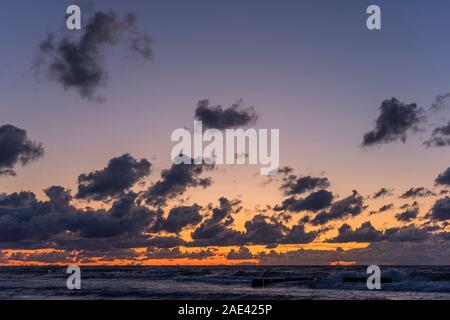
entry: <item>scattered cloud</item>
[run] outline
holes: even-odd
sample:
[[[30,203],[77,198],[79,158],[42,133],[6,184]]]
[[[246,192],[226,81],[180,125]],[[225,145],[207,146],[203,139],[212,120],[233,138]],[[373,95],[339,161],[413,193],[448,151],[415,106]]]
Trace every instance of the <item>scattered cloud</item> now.
[[[31,192],[27,191],[22,191],[18,193],[17,192],[10,194],[0,194],[0,206],[2,206],[14,208],[20,208],[27,207],[37,202],[37,200],[35,194]]]
[[[420,125],[424,119],[424,113],[423,109],[418,107],[416,103],[406,104],[395,98],[393,98],[383,101],[380,107],[380,114],[376,120],[375,127],[372,131],[367,132],[364,136],[362,145],[366,147],[369,146],[394,142],[399,140],[405,143],[408,133],[418,131],[420,130]]]
[[[371,223],[368,221],[363,223],[360,227],[353,230],[351,226],[347,224],[343,224],[338,230],[338,235],[334,238],[326,240],[327,242],[334,243],[357,242],[366,242],[381,241],[382,233],[374,228]]]
[[[424,142],[424,144],[428,147],[434,146],[437,147],[441,147],[450,146],[450,120],[447,124],[440,127],[435,128],[432,132],[431,137],[430,139]]]
[[[152,59],[152,45],[153,41],[147,34],[139,32],[136,27],[136,16],[131,13],[126,14],[122,19],[112,12],[95,12],[87,21],[86,25],[82,28],[80,37],[74,38],[67,36],[57,39],[53,34],[49,34],[46,39],[39,44],[39,55],[37,62],[37,67],[44,67],[50,79],[55,80],[66,89],[74,89],[84,98],[91,100],[104,101],[103,97],[96,94],[97,90],[107,82],[109,76],[105,66],[105,57],[109,49],[125,42],[130,51],[138,54],[147,60]]]
[[[418,218],[417,217],[419,213],[419,208],[417,207],[415,207],[396,214],[395,217],[399,222],[410,222],[416,218]]]
[[[386,197],[384,196],[391,196],[393,193],[393,189],[387,189],[389,188],[382,187],[382,188],[373,194],[372,198],[374,199]]]
[[[394,208],[394,204],[390,203],[391,204],[383,205],[378,211],[379,213],[384,212]]]
[[[302,199],[290,198],[283,200],[281,206],[276,206],[273,210],[279,211],[286,210],[292,212],[309,211],[313,211],[313,212],[321,210],[330,206],[332,202],[333,198],[333,193],[325,190],[320,190],[310,194]]]
[[[146,257],[149,259],[194,259],[201,260],[209,258],[215,256],[215,249],[207,249],[189,252],[187,251],[181,251],[179,247],[173,248],[162,248],[148,247],[146,253]]]
[[[448,101],[450,97],[450,93],[447,93],[443,95],[438,95],[435,100],[430,109],[434,112],[438,112],[445,109],[449,107],[449,105]]]
[[[403,193],[400,197],[400,198],[404,199],[422,197],[426,197],[435,196],[436,194],[429,190],[423,187],[413,187]]]
[[[305,226],[303,223],[299,222],[299,223],[293,226],[281,240],[280,243],[283,244],[305,244],[313,242],[317,237],[320,233],[320,231],[314,231],[306,232],[305,230]]]
[[[148,243],[150,247],[166,248],[172,248],[185,245],[185,241],[179,237],[177,236],[157,236],[148,240]]]
[[[229,260],[246,260],[255,259],[255,257],[247,247],[239,247],[237,250],[233,249],[230,250],[226,257]]]
[[[168,216],[163,225],[163,230],[173,233],[179,233],[183,229],[189,226],[194,226],[202,221],[202,217],[199,212],[201,207],[197,205],[193,205],[191,206],[181,206],[172,208],[169,213]]]
[[[0,126],[0,176],[4,175],[15,176],[16,174],[14,167],[18,164],[25,166],[31,162],[41,158],[44,154],[44,150],[42,144],[30,140],[25,130],[8,124],[6,125]]]
[[[64,208],[69,206],[72,199],[71,191],[67,190],[63,187],[59,186],[52,186],[44,190],[44,192],[49,199],[50,203],[54,204],[55,205],[55,209],[59,210],[60,208]]]
[[[358,215],[364,211],[365,207],[363,198],[357,191],[353,191],[353,194],[341,200],[334,202],[329,209],[319,212],[310,222],[311,224],[316,225],[322,225],[334,220],[341,220],[349,217],[353,217]]]
[[[445,198],[437,200],[431,209],[427,217],[431,219],[432,220],[441,221],[445,221],[450,220],[450,197],[445,197]]]
[[[111,159],[104,169],[85,174],[81,174],[78,178],[78,192],[76,196],[78,199],[95,200],[103,200],[116,197],[121,195],[132,187],[143,178],[149,175],[151,170],[151,163],[145,159],[137,160],[129,154],[124,154],[124,155]]]
[[[448,241],[442,242],[393,242],[382,241],[371,243],[368,247],[349,250],[345,251],[341,249],[333,250],[309,250],[303,249],[287,252],[276,252],[272,250],[270,253],[263,253],[259,256],[261,264],[296,265],[328,265],[334,261],[349,261],[361,265],[446,265],[450,264],[450,247]]]
[[[443,173],[439,174],[437,178],[435,180],[435,184],[437,185],[450,186],[450,167],[449,166]]]
[[[35,248],[86,249],[98,248],[104,246],[111,248],[115,246],[122,247],[147,246],[142,243],[142,233],[148,231],[157,220],[159,216],[158,212],[136,204],[136,194],[129,193],[116,200],[110,210],[98,209],[77,209],[70,202],[71,197],[69,192],[61,187],[54,186],[45,190],[50,201],[30,202],[28,206],[19,208],[15,206],[0,206],[0,242],[4,248]]]
[[[357,242],[370,242],[385,241],[392,242],[415,241],[424,241],[431,238],[433,236],[427,228],[420,228],[413,225],[389,228],[383,231],[379,231],[372,225],[370,221],[365,221],[361,226],[354,229],[349,224],[343,224],[338,230],[338,235],[335,237],[327,240],[327,242],[334,243]]]
[[[204,171],[213,169],[214,165],[202,164],[187,164],[184,163],[180,164],[172,164],[171,169],[166,169],[161,172],[161,179],[156,182],[146,191],[142,193],[142,197],[145,199],[146,203],[156,206],[165,206],[167,201],[181,195],[190,187],[195,187],[200,186],[205,188],[211,185],[212,181],[211,178],[201,178],[199,177]]]
[[[205,129],[214,129],[223,130],[229,128],[233,128],[245,126],[255,123],[258,118],[253,107],[244,107],[242,100],[239,100],[230,107],[225,109],[221,105],[211,106],[209,100],[202,100],[198,102],[195,112],[195,119],[201,121]]]
[[[327,189],[330,185],[328,178],[324,177],[316,177],[308,176],[298,177],[294,175],[288,175],[284,180],[282,185],[280,188],[286,196],[292,195],[296,195],[306,193],[304,192],[314,191],[318,189]]]
[[[220,207],[211,208],[212,214],[203,221],[191,234],[193,240],[191,244],[193,246],[235,245],[239,245],[243,242],[241,232],[230,228],[234,221],[234,219],[232,215],[240,211],[239,202],[237,201],[231,201],[224,197],[219,199]]]
[[[286,227],[274,217],[270,217],[262,215],[255,215],[251,220],[247,221],[244,225],[246,231],[243,237],[246,244],[254,244],[265,245],[269,244],[276,243],[281,240],[284,236],[286,229]]]

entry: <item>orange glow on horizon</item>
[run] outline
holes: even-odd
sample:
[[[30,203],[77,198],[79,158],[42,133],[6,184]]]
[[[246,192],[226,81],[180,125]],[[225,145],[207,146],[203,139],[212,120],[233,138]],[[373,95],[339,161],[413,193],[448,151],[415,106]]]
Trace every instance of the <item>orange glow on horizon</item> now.
[[[133,259],[118,259],[114,258],[108,259],[102,259],[102,257],[91,257],[88,261],[78,260],[77,257],[80,253],[79,251],[68,251],[52,249],[18,250],[3,250],[2,253],[7,256],[0,265],[9,266],[64,266],[72,264],[83,266],[182,266],[209,266],[247,264],[259,264],[258,258],[241,260],[230,260],[226,258],[227,255],[232,248],[236,250],[240,247],[233,246],[228,247],[179,247],[180,251],[186,253],[198,252],[201,250],[214,250],[214,255],[204,259],[193,259],[184,257],[180,258],[150,259],[145,256],[146,248],[136,248],[130,249],[139,255]],[[285,253],[302,249],[305,250],[328,250],[333,251],[339,248],[343,250],[349,250],[359,248],[365,248],[370,244],[366,243],[344,243],[340,244],[322,243],[312,243],[304,245],[281,245],[274,249],[268,249],[263,245],[247,246],[252,254],[256,255],[262,252],[268,253],[272,251],[279,253]],[[66,253],[68,259],[60,262],[39,262],[32,259],[34,255],[43,255],[52,253]],[[28,259],[17,260],[11,259],[15,255],[22,255]],[[334,266],[335,261],[329,264]],[[83,258],[82,253],[80,258]]]

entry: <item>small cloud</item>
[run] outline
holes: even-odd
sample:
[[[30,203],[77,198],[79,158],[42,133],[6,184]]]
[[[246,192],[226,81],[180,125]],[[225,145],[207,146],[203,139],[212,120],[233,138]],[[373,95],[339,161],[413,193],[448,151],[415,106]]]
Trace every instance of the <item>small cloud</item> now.
[[[445,197],[445,198],[437,200],[431,209],[427,216],[429,218],[432,220],[437,221],[445,221],[450,220],[450,197]]]
[[[14,167],[18,164],[25,166],[34,161],[44,156],[44,150],[42,144],[32,141],[28,136],[26,131],[24,130],[8,124],[6,125],[0,126],[0,176],[4,175],[15,176],[16,174]]]
[[[107,82],[109,74],[104,65],[105,57],[108,49],[122,43],[128,43],[129,50],[138,54],[147,60],[152,59],[152,48],[153,40],[147,35],[139,32],[136,27],[136,16],[130,12],[121,19],[112,12],[96,12],[87,21],[86,25],[82,28],[80,37],[75,39],[66,36],[57,40],[54,35],[50,34],[39,45],[39,55],[36,61],[36,68],[44,67],[50,79],[56,81],[66,89],[74,89],[84,98],[101,102],[104,98],[96,94],[97,90]]]
[[[320,177],[306,176],[298,177],[294,175],[289,175],[283,179],[283,183],[280,188],[285,195],[293,195],[302,194],[309,191],[313,191],[319,189],[327,189],[330,185],[328,178],[324,177]]]
[[[93,200],[103,200],[119,196],[132,187],[143,178],[149,175],[151,171],[151,163],[145,159],[137,160],[133,158],[130,154],[125,154],[121,156],[111,159],[104,169],[95,171],[87,174],[81,174],[78,178],[78,192],[76,196],[78,199]]]
[[[229,253],[227,254],[226,258],[229,260],[245,260],[254,259],[256,258],[250,251],[247,247],[240,247],[239,249],[235,250],[236,249],[231,249]]]
[[[341,200],[334,202],[329,209],[319,212],[310,222],[311,224],[316,225],[322,225],[327,223],[333,220],[341,220],[349,217],[353,217],[359,215],[365,210],[364,199],[357,191],[353,191],[353,194]]]
[[[170,210],[167,218],[163,224],[162,230],[173,233],[179,233],[183,229],[189,226],[194,226],[202,221],[202,217],[198,211],[202,208],[196,204],[192,206],[183,206],[175,207]]]
[[[408,133],[418,131],[420,130],[419,126],[425,118],[423,109],[418,107],[416,103],[406,104],[394,98],[391,99],[383,101],[380,107],[380,114],[376,120],[375,127],[372,131],[367,132],[364,136],[362,145],[365,147],[381,144],[394,142],[399,140],[405,143]]]
[[[223,130],[229,128],[233,128],[246,126],[256,122],[258,118],[254,110],[254,107],[244,107],[243,100],[239,100],[230,107],[225,109],[221,105],[211,106],[209,100],[202,100],[198,102],[195,112],[195,119],[201,121],[205,129],[214,129]]]
[[[419,209],[418,207],[414,207],[416,208],[409,209],[402,212],[396,214],[395,217],[399,222],[410,222],[416,218],[418,218],[417,217],[419,213]]]
[[[321,210],[330,206],[334,197],[330,191],[324,190],[320,190],[310,194],[302,199],[290,198],[283,200],[281,206],[276,206],[273,210],[280,211],[286,210],[291,212],[310,211],[317,211]]]
[[[189,252],[187,251],[181,251],[179,247],[173,248],[162,248],[148,247],[146,253],[146,257],[149,259],[192,259],[201,260],[209,258],[215,256],[215,249],[207,249]]]
[[[424,144],[428,147],[433,147],[431,146],[440,147],[450,146],[450,120],[446,125],[439,127],[435,128],[433,131],[430,139],[424,142]]]
[[[181,165],[174,164],[168,169],[161,171],[161,179],[157,181],[149,187],[149,189],[140,195],[145,199],[146,203],[156,206],[165,206],[167,201],[175,198],[181,195],[190,187],[195,187],[200,186],[206,188],[212,184],[211,178],[202,178],[198,177],[205,171],[214,169],[214,165],[209,165],[204,163],[200,164],[186,164],[184,161]],[[192,158],[190,162],[193,162]]]
[[[443,173],[439,174],[437,178],[435,180],[435,184],[437,185],[450,186],[450,167],[449,166]]]
[[[435,196],[436,194],[429,190],[423,187],[413,187],[403,193],[400,197],[400,198],[404,199],[420,197],[428,197]]]
[[[382,187],[382,188],[373,194],[372,198],[374,199],[381,198],[387,196],[391,196],[393,193],[393,189],[388,189],[384,187]]]

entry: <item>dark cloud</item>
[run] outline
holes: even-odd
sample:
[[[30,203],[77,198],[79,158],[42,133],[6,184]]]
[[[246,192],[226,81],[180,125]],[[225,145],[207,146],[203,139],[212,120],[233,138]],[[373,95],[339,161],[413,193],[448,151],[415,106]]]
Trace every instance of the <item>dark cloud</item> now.
[[[414,202],[410,204],[409,203],[403,204],[401,207],[400,205],[400,209],[407,209],[414,208],[419,206],[419,203],[416,201],[414,201]]]
[[[146,246],[145,241],[133,241],[139,239],[143,233],[148,232],[159,216],[159,213],[136,205],[136,194],[130,193],[115,201],[109,210],[100,209],[96,210],[92,209],[81,210],[76,208],[68,203],[70,195],[60,187],[52,187],[46,190],[51,201],[35,202],[26,207],[21,208],[0,206],[0,242],[3,247],[30,248],[44,248],[53,247],[79,249],[90,249],[105,246],[109,248],[116,246],[124,247],[128,244],[134,246],[139,242],[141,246]]]
[[[306,232],[303,221],[299,221],[299,223],[291,228],[286,227],[277,217],[258,214],[244,224],[245,231],[243,232],[231,229],[230,226],[234,221],[232,214],[238,212],[240,209],[237,202],[233,204],[224,198],[221,198],[221,207],[213,209],[213,213],[209,218],[205,219],[195,231],[191,233],[193,241],[186,244],[190,246],[232,246],[255,245],[294,244],[300,244],[309,243],[315,240],[321,231],[314,231]]]
[[[390,203],[391,204],[384,205],[377,211],[380,213],[381,213],[389,210],[394,208],[394,204]]]
[[[72,198],[70,191],[60,186],[53,186],[44,190],[44,192],[49,199],[51,203],[55,205],[56,208],[63,208],[69,206],[70,202],[71,202]]]
[[[394,208],[394,204],[393,203],[389,203],[384,205],[379,209],[375,211],[370,211],[369,214],[370,216],[378,213],[382,213],[390,210]]]
[[[297,177],[294,175],[290,175],[285,178],[281,187],[280,188],[286,196],[293,195],[302,194],[308,191],[314,191],[318,189],[324,189],[329,188],[330,184],[329,180],[325,177],[315,177],[309,176]]]
[[[274,208],[276,211],[287,210],[291,212],[310,211],[318,211],[323,209],[331,205],[333,199],[333,195],[331,192],[324,190],[320,190],[312,193],[303,199],[289,198],[284,200],[281,205]]]
[[[445,221],[450,220],[450,197],[445,197],[445,198],[437,200],[431,209],[428,215],[426,216],[433,220],[440,221]]]
[[[167,248],[172,248],[185,245],[185,241],[178,237],[172,236],[157,236],[148,240],[148,244],[150,247]]]
[[[261,265],[328,265],[332,262],[341,261],[353,262],[359,265],[448,265],[450,262],[450,247],[448,242],[394,242],[380,241],[372,243],[367,247],[348,250],[345,251],[341,249],[333,250],[310,250],[300,249],[295,251],[283,252],[276,252],[272,250],[270,253],[264,253],[259,255]]]
[[[374,199],[375,199],[387,196],[391,196],[393,191],[392,189],[388,189],[383,187],[381,189],[374,193],[375,194],[371,197]]]
[[[437,178],[435,180],[436,185],[439,185],[450,186],[450,168],[449,166],[443,173],[439,174]]]
[[[105,57],[109,49],[122,43],[126,43],[131,51],[138,54],[146,59],[152,59],[152,39],[147,35],[136,30],[136,16],[130,13],[120,19],[112,12],[96,12],[87,21],[86,25],[82,27],[81,36],[74,38],[67,36],[57,40],[53,34],[49,34],[47,38],[39,44],[40,55],[37,60],[38,66],[44,66],[50,78],[58,82],[66,89],[74,89],[84,98],[98,100],[103,100],[95,92],[108,81],[108,73],[104,64]]]
[[[292,196],[283,200],[282,205],[275,206],[274,211],[283,211],[285,210],[290,212],[311,211],[319,211],[331,205],[333,198],[333,194],[325,189],[329,187],[330,185],[328,178],[324,177],[302,176],[298,177],[292,173],[293,169],[289,167],[285,167],[280,169],[278,173],[282,175],[282,183],[280,189],[285,196]],[[302,198],[296,197],[306,193],[310,193]],[[290,216],[286,216],[287,219]]]
[[[199,212],[201,207],[197,205],[191,206],[185,206],[175,207],[171,209],[165,222],[164,221],[163,230],[173,233],[178,233],[186,227],[190,226],[194,226],[202,221],[202,217]]]
[[[285,226],[274,217],[269,217],[262,215],[255,215],[251,220],[247,221],[244,225],[245,228],[244,241],[247,244],[252,244],[265,245],[269,244],[276,243],[282,239],[287,229]]]
[[[220,205],[221,206],[211,209],[212,214],[201,223],[198,228],[191,233],[193,241],[190,245],[195,246],[232,245],[239,245],[243,243],[242,236],[243,236],[241,232],[232,229],[229,227],[233,224],[234,220],[232,215],[240,211],[239,202],[237,201],[231,201],[223,197],[219,199]]]
[[[289,231],[282,239],[280,242],[282,244],[305,244],[313,242],[317,237],[320,233],[320,231],[314,231],[306,232],[305,230],[305,226],[303,223],[299,222],[298,224],[293,226]]]
[[[21,208],[30,206],[33,204],[37,202],[35,194],[31,192],[26,191],[22,191],[18,193],[17,192],[10,194],[0,194],[0,206],[4,206],[14,208]]]
[[[130,236],[137,235],[147,230],[157,213],[144,207],[140,207],[135,204],[136,194],[130,193],[113,203],[112,209],[105,211],[99,211],[88,210],[81,215],[77,213],[71,218],[69,228],[79,233],[82,238],[111,238],[123,236],[125,237]]]
[[[81,257],[79,252],[72,251],[74,252],[60,251],[52,251],[48,252],[16,252],[12,253],[8,259],[9,261],[32,262],[37,263],[35,262],[51,264],[62,263],[72,263],[72,264],[81,262]]]
[[[433,147],[431,146],[440,147],[450,146],[450,120],[446,125],[439,127],[435,128],[432,133],[430,139],[424,142],[424,144],[428,147]]]
[[[151,247],[147,248],[146,257],[149,259],[200,259],[200,260],[209,258],[215,256],[215,250],[211,249],[207,249],[196,251],[189,252],[187,251],[182,251],[177,247],[172,249],[168,248],[160,248]]]
[[[334,243],[357,242],[367,242],[382,241],[382,232],[375,229],[369,221],[363,223],[360,227],[353,230],[351,226],[347,224],[343,224],[338,230],[338,235],[334,238],[326,240],[327,242]]]
[[[425,228],[417,227],[413,225],[410,225],[402,227],[395,227],[384,230],[384,234],[385,240],[392,242],[399,242],[420,241],[424,241],[430,239],[432,236],[429,229]]]
[[[117,249],[113,250],[91,251],[81,250],[77,251],[75,250],[54,250],[46,252],[15,252],[11,254],[8,260],[11,261],[15,261],[31,263],[39,263],[54,264],[58,263],[71,264],[93,264],[99,261],[106,262],[113,262],[117,259],[123,259],[133,261],[138,261],[139,257],[138,253],[131,249]]]
[[[289,176],[294,170],[293,168],[288,166],[283,166],[285,167],[280,167],[277,173],[277,174],[282,175],[283,175],[289,178]],[[296,176],[294,175],[291,176],[294,178],[296,178]]]
[[[328,265],[334,261],[345,261],[344,254],[343,250],[316,250],[304,249],[302,248],[297,250],[285,252],[277,252],[274,250],[272,250],[268,253],[263,252],[259,254],[260,264],[265,265]]]
[[[391,99],[383,101],[380,107],[380,114],[377,119],[375,124],[375,128],[365,134],[362,145],[365,146],[394,142],[400,140],[405,143],[408,134],[410,132],[418,131],[420,123],[424,120],[424,113],[423,109],[418,107],[416,103],[406,104],[394,98]]]
[[[447,93],[443,95],[438,95],[435,100],[430,109],[434,112],[438,112],[449,107],[448,100],[450,97],[450,93]]]
[[[400,198],[404,199],[420,197],[426,197],[435,196],[435,194],[431,191],[423,187],[412,187],[412,188],[404,192],[400,197]]]
[[[256,122],[257,116],[253,107],[244,107],[241,99],[229,108],[223,108],[221,105],[211,106],[209,100],[202,100],[198,102],[195,112],[195,119],[201,121],[204,128],[207,129],[211,128],[220,130],[245,126]]]
[[[16,172],[12,169],[18,164],[25,166],[31,162],[41,158],[44,154],[44,150],[41,143],[34,142],[28,138],[26,131],[11,125],[0,126],[0,176],[5,175],[15,176]]]
[[[247,247],[240,247],[239,249],[235,250],[236,249],[231,249],[229,253],[227,254],[226,258],[229,260],[244,260],[255,259],[255,257]]]
[[[338,230],[338,235],[335,237],[327,240],[326,242],[335,243],[358,242],[370,242],[385,241],[392,242],[415,241],[424,241],[431,238],[432,235],[427,228],[419,228],[412,225],[409,226],[389,228],[383,231],[376,230],[371,223],[368,221],[363,223],[360,227],[353,229],[349,224],[343,224]]]
[[[329,209],[319,212],[310,222],[311,224],[316,225],[320,225],[325,224],[333,220],[340,220],[345,218],[352,217],[356,216],[363,212],[365,208],[363,196],[359,195],[357,191],[353,191],[352,195],[348,197],[333,203]]]
[[[151,163],[145,159],[137,160],[127,153],[121,156],[111,159],[104,169],[85,174],[81,174],[78,178],[78,192],[76,196],[78,199],[97,200],[104,200],[112,197],[116,197],[128,190],[139,181],[150,174]]]
[[[409,222],[417,217],[419,213],[419,208],[417,207],[415,208],[409,209],[402,212],[396,214],[395,217],[398,221],[403,222]]]
[[[190,187],[195,187],[200,186],[205,188],[211,185],[211,178],[198,178],[204,171],[213,169],[213,165],[201,164],[191,164],[181,163],[180,165],[172,164],[171,168],[161,171],[161,179],[156,182],[146,191],[142,195],[145,199],[147,204],[150,204],[156,206],[164,206],[168,200],[173,199],[181,195]]]

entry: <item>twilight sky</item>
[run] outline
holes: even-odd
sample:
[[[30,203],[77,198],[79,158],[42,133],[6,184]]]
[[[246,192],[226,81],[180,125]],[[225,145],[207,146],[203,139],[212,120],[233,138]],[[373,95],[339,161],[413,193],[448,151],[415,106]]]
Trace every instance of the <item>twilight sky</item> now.
[[[14,162],[16,176],[0,175],[0,264],[77,262],[81,263],[206,264],[250,262],[254,263],[325,264],[337,261],[386,264],[448,264],[450,203],[446,190],[450,186],[449,144],[428,147],[423,143],[436,136],[449,139],[450,129],[434,131],[450,121],[450,110],[444,98],[439,112],[431,107],[438,96],[450,92],[450,44],[446,40],[450,34],[449,1],[286,1],[109,1],[81,2],[83,30],[66,31],[64,13],[71,1],[4,2],[0,11],[2,49],[0,53],[0,170],[14,143],[1,127],[8,124],[25,130],[30,139],[42,143],[46,154],[25,166]],[[280,128],[280,163],[293,171],[270,178],[258,176],[259,166],[218,166],[212,170],[203,167],[186,169],[187,184],[161,176],[161,170],[170,169],[171,131],[183,127],[192,128],[197,102],[206,99],[227,109],[240,98],[246,106],[253,106],[258,118],[255,128]],[[114,45],[98,43],[99,37],[80,48],[97,57],[108,78],[94,92],[105,100],[100,102],[81,95],[74,86],[66,88],[49,73],[51,61],[61,54],[58,45],[64,37],[73,37],[72,43],[79,43],[92,16],[101,11],[116,13],[118,38]],[[293,210],[285,200],[300,201],[326,189],[333,197],[315,209]],[[376,2],[382,9],[382,31],[369,31],[366,27],[366,7]],[[151,37],[152,61],[130,50],[128,40],[144,35]],[[328,179],[329,185],[311,185],[301,192],[293,190],[304,177]],[[183,191],[163,194],[165,205],[155,205],[154,197],[159,185]],[[31,190],[37,199],[12,204],[13,193]],[[362,148],[364,135],[373,130],[382,138]],[[38,48],[52,32],[54,48],[45,53]],[[125,28],[125,13],[135,13],[137,20],[131,31]],[[83,196],[78,182],[82,173],[87,180],[89,196]],[[209,226],[220,229],[220,235],[197,236]],[[391,191],[384,196],[372,197],[381,187]],[[70,189],[72,194],[59,190],[48,191],[52,185]],[[204,188],[201,179],[211,177],[211,183]],[[383,206],[392,204],[387,211],[372,213]],[[50,59],[36,67],[37,57]],[[117,166],[108,166],[110,159],[117,159]],[[146,172],[145,162],[151,163],[151,173]],[[379,107],[387,100],[385,112]]]

